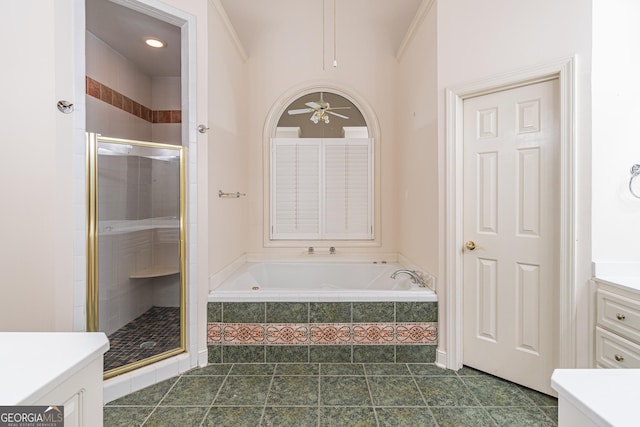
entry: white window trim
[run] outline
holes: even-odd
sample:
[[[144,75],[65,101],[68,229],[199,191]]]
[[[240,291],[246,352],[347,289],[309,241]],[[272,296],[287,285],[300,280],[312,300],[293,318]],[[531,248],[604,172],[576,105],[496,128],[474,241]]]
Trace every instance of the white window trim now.
[[[373,109],[364,98],[353,92],[353,88],[347,88],[335,83],[323,80],[314,82],[306,83],[293,87],[287,91],[275,101],[267,116],[263,130],[263,176],[262,189],[264,198],[262,219],[263,241],[263,248],[303,248],[316,245],[320,242],[326,246],[339,246],[343,248],[369,248],[382,246],[381,219],[381,167],[380,156],[382,143],[379,122]],[[374,179],[373,184],[374,188],[373,199],[374,210],[373,214],[374,234],[374,240],[322,240],[270,240],[270,139],[276,135],[277,124],[282,114],[286,112],[286,108],[297,98],[314,92],[331,92],[343,96],[351,102],[359,109],[366,121],[370,137],[373,138],[374,159],[373,168]]]

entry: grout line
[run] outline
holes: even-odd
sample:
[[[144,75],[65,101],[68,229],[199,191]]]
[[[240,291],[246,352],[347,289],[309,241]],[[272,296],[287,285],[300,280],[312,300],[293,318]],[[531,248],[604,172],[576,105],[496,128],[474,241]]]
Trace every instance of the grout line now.
[[[378,414],[377,414],[375,402],[371,391],[371,387],[369,383],[369,376],[365,365],[363,362],[362,366],[364,374],[365,380],[369,394],[370,399],[372,408],[374,413],[374,417],[376,422],[376,426],[379,426]]]
[[[268,399],[269,399],[269,395],[274,382],[275,374],[275,373],[277,369],[277,363],[273,366],[273,370],[271,376],[271,380],[269,384],[269,386],[265,395],[264,403],[260,420],[258,425],[263,425],[264,417],[266,412]]]
[[[408,365],[409,365],[407,362],[406,366],[409,371],[410,375],[411,378],[413,382],[421,396],[425,405],[425,406],[431,415],[436,427],[438,427],[439,426],[430,405],[428,403],[421,389],[417,383],[415,376],[415,375]],[[426,375],[425,378],[427,378]]]
[[[146,423],[151,417],[155,412],[160,405],[160,404],[173,389],[178,382],[183,376],[182,374],[178,376],[176,380],[167,391],[159,400],[153,407],[153,409],[141,424],[141,427],[145,425]]]

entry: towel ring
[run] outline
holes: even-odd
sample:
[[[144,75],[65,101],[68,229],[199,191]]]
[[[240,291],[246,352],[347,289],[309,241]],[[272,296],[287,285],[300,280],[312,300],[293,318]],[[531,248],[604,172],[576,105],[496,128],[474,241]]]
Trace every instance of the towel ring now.
[[[634,179],[638,177],[640,174],[640,164],[634,164],[631,169],[630,171],[631,175],[629,182],[629,190],[633,196],[639,199],[640,199],[640,195],[635,192],[633,188],[633,183]]]

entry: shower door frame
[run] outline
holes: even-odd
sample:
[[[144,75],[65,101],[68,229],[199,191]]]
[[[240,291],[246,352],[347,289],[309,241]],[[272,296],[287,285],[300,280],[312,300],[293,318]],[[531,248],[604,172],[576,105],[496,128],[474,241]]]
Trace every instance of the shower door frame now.
[[[86,194],[87,202],[87,286],[86,303],[87,307],[86,330],[90,332],[99,332],[99,271],[98,246],[99,242],[98,231],[98,144],[102,142],[137,146],[141,147],[173,150],[180,154],[179,173],[179,244],[180,298],[180,344],[177,348],[103,372],[105,380],[136,369],[183,353],[187,351],[187,288],[187,269],[186,232],[185,219],[187,214],[186,207],[186,157],[187,149],[183,146],[131,140],[105,137],[94,133],[86,133],[86,175],[87,190]]]

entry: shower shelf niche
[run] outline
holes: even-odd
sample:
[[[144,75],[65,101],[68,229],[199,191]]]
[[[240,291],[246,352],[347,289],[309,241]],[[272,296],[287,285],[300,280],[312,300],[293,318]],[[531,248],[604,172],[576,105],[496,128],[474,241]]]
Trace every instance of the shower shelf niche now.
[[[180,270],[178,266],[152,266],[133,273],[128,277],[131,279],[140,279],[158,277],[167,276],[180,273]]]

